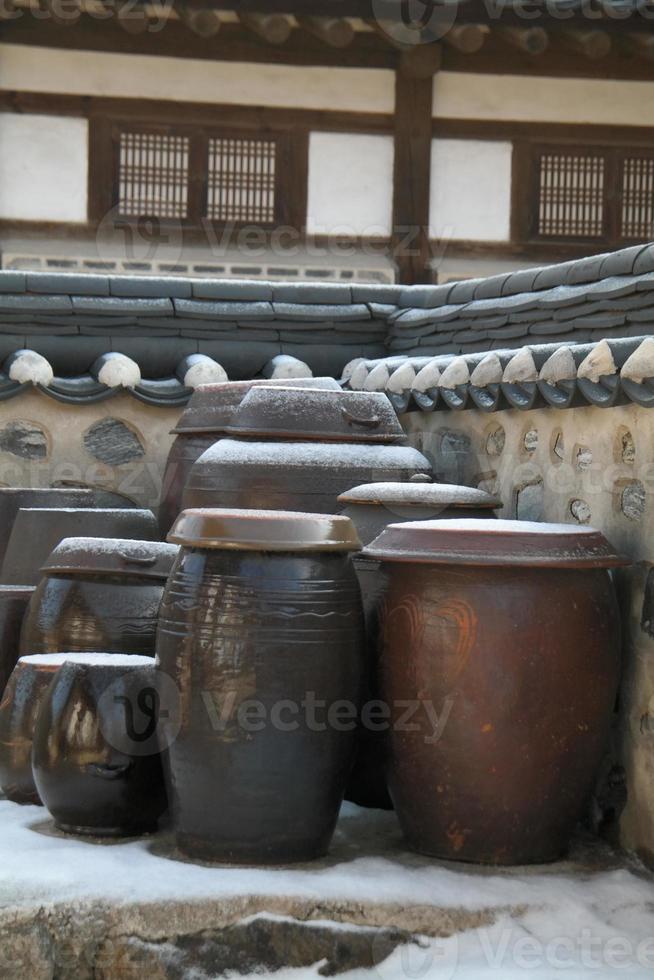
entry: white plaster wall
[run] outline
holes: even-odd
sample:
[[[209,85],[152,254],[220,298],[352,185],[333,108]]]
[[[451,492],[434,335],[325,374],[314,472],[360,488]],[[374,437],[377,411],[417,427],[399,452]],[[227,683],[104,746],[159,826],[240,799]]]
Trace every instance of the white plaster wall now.
[[[393,158],[393,137],[356,134],[312,132],[309,138],[309,176],[307,230],[312,234],[341,234],[385,236],[390,234],[392,218]]]
[[[510,142],[445,139],[434,139],[432,143],[430,200],[430,237],[459,240],[466,239],[501,242],[510,240],[511,176],[512,146]]]
[[[620,81],[608,79],[582,79],[503,75],[490,76],[482,74],[443,72],[435,75],[433,113],[438,118],[511,120],[533,122],[585,123],[646,126],[654,124],[654,104],[651,81]]]
[[[0,44],[0,85],[2,89],[133,98],[141,98],[314,109],[333,109],[367,112],[392,112],[394,104],[394,72],[380,69],[357,69],[256,64],[148,56],[134,56],[111,53],[48,49],[19,45]]]
[[[6,113],[0,113],[0,218],[11,219],[85,222],[87,217],[87,160],[88,126],[86,120],[74,118]]]

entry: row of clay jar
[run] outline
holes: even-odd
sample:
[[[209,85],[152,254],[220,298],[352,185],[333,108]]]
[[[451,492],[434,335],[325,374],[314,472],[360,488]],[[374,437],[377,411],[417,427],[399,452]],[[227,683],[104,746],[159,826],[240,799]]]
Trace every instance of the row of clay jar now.
[[[78,654],[51,676],[63,657],[20,661],[2,705],[41,702],[36,713],[33,758],[36,787],[61,828],[84,833],[135,833],[152,828],[165,797],[150,784],[162,765],[177,845],[188,856],[221,862],[282,863],[314,859],[327,851],[362,733],[372,744],[372,757],[383,760],[391,796],[409,846],[425,854],[494,864],[553,860],[564,851],[585,803],[606,745],[618,679],[618,619],[609,568],[625,563],[599,533],[590,528],[477,519],[432,520],[390,524],[362,552],[354,524],[345,516],[248,510],[189,509],[179,517],[168,540],[181,547],[172,564],[158,618],[156,666]],[[371,671],[359,582],[352,557],[381,575],[374,615],[378,619],[379,659]],[[40,698],[21,677],[42,674]]]

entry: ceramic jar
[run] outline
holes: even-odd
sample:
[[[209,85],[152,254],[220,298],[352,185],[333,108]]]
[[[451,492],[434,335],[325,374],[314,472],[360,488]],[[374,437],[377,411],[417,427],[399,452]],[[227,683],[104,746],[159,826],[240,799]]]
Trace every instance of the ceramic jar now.
[[[116,492],[101,489],[70,487],[42,488],[10,487],[0,487],[0,567],[4,558],[5,551],[18,510],[26,508],[113,508],[134,508],[134,503],[123,495]]]
[[[628,562],[616,555],[604,537],[593,528],[508,521],[438,520],[389,526],[363,553],[383,563],[389,579],[381,625],[380,694],[391,710],[389,788],[404,833],[412,849],[441,858],[495,864],[519,864],[554,860],[563,854],[592,787],[608,739],[618,682],[619,620],[609,568]]]
[[[374,481],[406,481],[416,472],[430,473],[430,463],[420,452],[406,445],[406,438],[388,399],[382,393],[322,391],[260,387],[250,391],[241,403],[227,431],[232,438],[223,438],[202,454],[191,469],[183,496],[183,507],[227,507],[272,508],[319,513],[333,513],[338,510],[337,496],[356,484]]]
[[[19,648],[20,636],[23,619],[34,590],[33,586],[0,586],[0,697],[4,690],[19,657]]]
[[[54,549],[41,570],[43,576],[31,599],[23,624],[20,645],[22,654],[68,652],[107,651],[154,656],[157,616],[165,582],[178,551],[176,546],[162,542],[82,537],[65,539]]]
[[[167,805],[158,743],[159,705],[156,672],[152,658],[97,653],[93,654],[67,654],[42,700],[34,731],[32,759],[34,781],[40,796],[59,829],[69,833],[99,836],[131,836],[154,831]]]
[[[345,518],[282,512],[191,510],[181,514],[168,539],[183,545],[164,592],[157,642],[158,663],[180,688],[180,727],[166,754],[170,798],[178,846],[186,854],[203,859],[240,863],[282,863],[308,860],[324,854],[329,846],[353,757],[362,674],[363,626],[359,586],[348,554],[360,546],[351,522]]]
[[[169,531],[180,511],[183,491],[191,468],[200,455],[224,434],[244,396],[253,388],[261,385],[342,390],[339,384],[334,378],[304,378],[276,380],[261,379],[200,385],[194,392],[176,427],[172,431],[175,437],[168,456],[163,478],[159,515],[162,537]]]
[[[132,508],[128,509],[90,508],[32,508],[20,509],[15,519],[0,573],[0,582],[7,584],[36,585],[40,578],[40,569],[53,549],[65,538],[89,535],[99,538],[127,538],[157,541],[159,534],[156,520],[151,510]]]
[[[352,520],[363,543],[368,544],[390,524],[433,518],[452,519],[458,517],[494,517],[493,511],[503,505],[499,499],[479,489],[462,486],[433,483],[425,474],[418,474],[405,483],[377,483],[358,486],[340,495],[337,499],[343,514]],[[386,787],[385,762],[386,740],[383,733],[368,727],[364,718],[360,731],[357,757],[345,798],[365,807],[391,808],[392,804]],[[367,651],[366,700],[374,701],[378,698],[377,657],[379,614],[386,590],[387,579],[379,561],[358,552],[353,559],[361,587],[366,627]]]
[[[61,655],[21,657],[12,672],[0,703],[0,787],[8,799],[16,803],[40,805],[41,801],[33,780],[31,759],[32,743],[36,720],[43,696],[56,672],[63,662]]]

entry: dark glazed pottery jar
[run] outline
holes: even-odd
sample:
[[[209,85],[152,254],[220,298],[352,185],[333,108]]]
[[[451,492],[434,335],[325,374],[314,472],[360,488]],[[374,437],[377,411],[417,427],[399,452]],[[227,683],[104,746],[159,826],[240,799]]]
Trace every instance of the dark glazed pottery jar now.
[[[362,674],[363,630],[360,591],[348,553],[360,547],[352,522],[344,518],[283,512],[192,510],[181,514],[168,539],[183,545],[164,592],[157,643],[158,663],[179,687],[181,728],[166,754],[171,808],[179,848],[191,857],[235,863],[283,863],[309,860],[323,855],[329,846],[353,757]],[[341,708],[338,720],[328,713],[336,702]]]
[[[192,465],[225,431],[245,395],[253,388],[261,385],[308,388],[316,388],[341,391],[341,386],[334,378],[287,379],[279,380],[261,379],[210,384],[199,386],[192,395],[186,408],[172,432],[176,437],[169,452],[162,482],[161,502],[159,512],[161,534],[165,537],[180,512],[183,491]]]
[[[0,697],[5,688],[19,657],[19,646],[20,636],[23,619],[34,590],[32,586],[0,586]]]
[[[164,586],[178,551],[175,545],[160,542],[82,537],[65,539],[54,549],[41,570],[43,576],[32,597],[22,628],[20,646],[22,654],[103,651],[154,656],[157,618]]]
[[[228,431],[240,439],[223,438],[201,456],[191,469],[183,497],[183,507],[235,507],[283,509],[313,513],[333,513],[338,510],[337,496],[356,484],[374,481],[406,481],[416,473],[430,473],[430,462],[417,450],[402,444],[406,439],[389,400],[381,393],[314,391],[261,387],[250,392],[241,404]]]
[[[65,538],[88,536],[100,538],[126,538],[154,541],[158,540],[158,526],[152,511],[145,509],[64,508],[60,509],[38,508],[20,509],[16,517],[0,574],[0,582],[8,584],[36,585],[39,581],[41,568],[54,548]]]
[[[603,535],[591,528],[512,521],[440,520],[389,526],[363,553],[384,563],[390,577],[381,626],[381,695],[391,709],[389,788],[404,833],[412,849],[435,857],[500,865],[544,862],[559,858],[565,851],[593,784],[608,739],[618,680],[619,658],[618,609],[608,568],[629,563],[615,554]],[[407,703],[416,706],[408,726],[405,710]]]
[[[22,804],[41,804],[33,779],[31,759],[32,743],[36,720],[42,699],[54,675],[63,662],[61,655],[20,657],[10,677],[0,703],[0,787],[10,801]]]
[[[408,482],[366,484],[347,491],[337,498],[343,514],[352,520],[363,543],[367,545],[390,524],[433,518],[452,519],[460,517],[493,517],[493,510],[501,507],[503,502],[483,491],[471,487],[433,483],[426,475],[418,474]],[[357,756],[345,798],[365,807],[391,808],[392,804],[387,791],[384,760],[386,740],[382,732],[373,730],[362,725]],[[361,587],[366,629],[367,666],[366,679],[366,700],[377,700],[378,684],[376,677],[379,615],[386,588],[386,578],[379,561],[358,552],[353,559]]]
[[[2,564],[14,521],[20,509],[31,508],[116,508],[134,508],[133,501],[121,494],[109,490],[71,487],[41,488],[24,488],[2,487],[0,491],[0,565]]]
[[[42,699],[34,733],[32,759],[34,780],[40,796],[58,827],[65,832],[101,836],[131,836],[153,831],[167,806],[158,742],[159,696],[154,662],[149,658],[116,654],[79,654],[62,654],[64,661]]]

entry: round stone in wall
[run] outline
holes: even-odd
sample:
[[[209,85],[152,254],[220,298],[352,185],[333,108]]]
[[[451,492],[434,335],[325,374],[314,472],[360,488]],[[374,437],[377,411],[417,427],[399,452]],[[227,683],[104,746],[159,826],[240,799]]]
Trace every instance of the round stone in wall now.
[[[588,503],[582,499],[574,499],[570,505],[570,512],[576,521],[581,524],[585,524],[589,523],[591,516],[591,509]]]
[[[537,449],[538,443],[538,431],[535,429],[531,429],[526,432],[524,436],[523,443],[525,451],[532,454]]]
[[[9,422],[0,429],[0,451],[5,452],[24,459],[44,459],[48,454],[48,441],[45,431],[35,423],[30,421],[17,419]]]
[[[630,465],[635,462],[635,444],[631,432],[625,429],[621,435],[621,457],[623,462]]]
[[[517,490],[516,501],[516,518],[519,520],[534,521],[538,522],[543,520],[544,507],[544,486],[542,480],[529,484]]]
[[[145,455],[145,450],[138,435],[121,420],[113,418],[106,418],[93,423],[86,431],[83,436],[83,443],[86,451],[101,462],[113,466],[124,464]]]
[[[506,438],[504,428],[500,425],[491,430],[488,435],[486,441],[486,453],[491,456],[500,456],[504,449]]]
[[[583,470],[587,469],[592,465],[593,457],[592,451],[587,446],[579,446],[576,451],[575,457],[575,461],[578,468]]]
[[[640,521],[644,514],[646,494],[644,486],[641,481],[633,481],[625,486],[621,495],[621,508],[625,516],[632,521]]]

